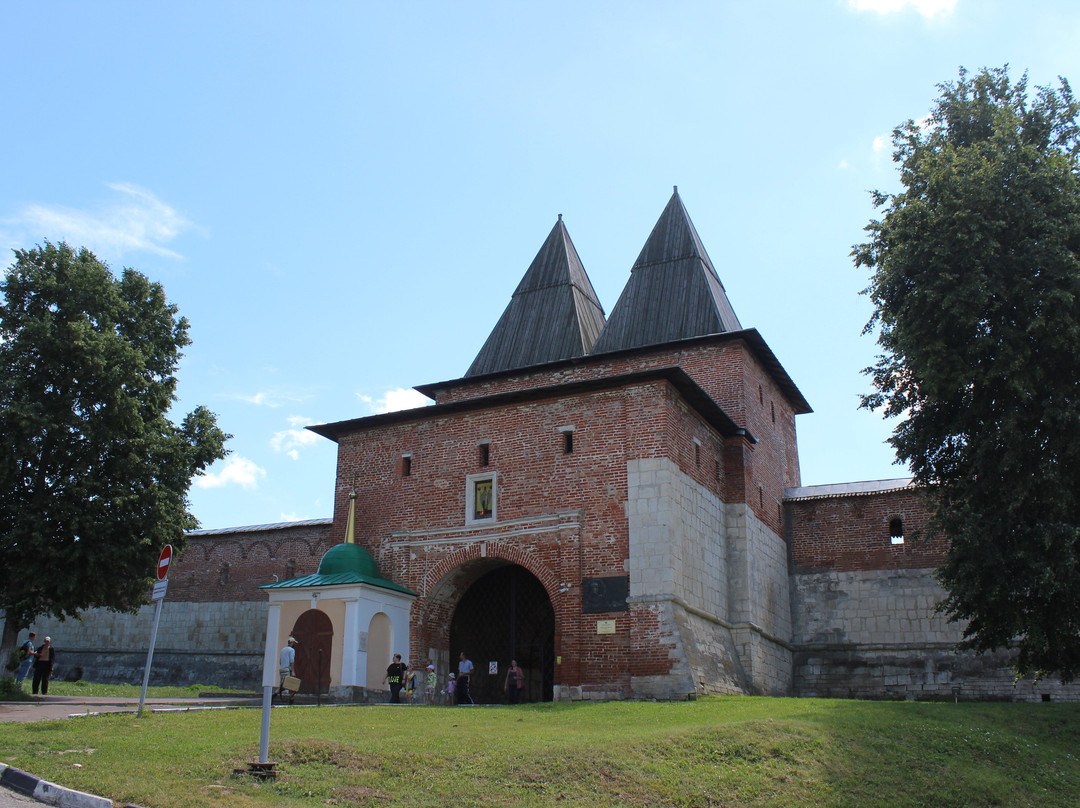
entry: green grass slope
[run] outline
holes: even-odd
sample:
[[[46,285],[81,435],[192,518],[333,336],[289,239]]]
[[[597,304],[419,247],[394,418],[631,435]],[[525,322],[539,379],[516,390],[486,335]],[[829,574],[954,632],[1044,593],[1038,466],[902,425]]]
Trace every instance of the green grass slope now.
[[[781,806],[944,807],[953,806],[1077,806],[1080,802],[1080,704],[967,704],[805,700],[732,697],[681,703],[557,704],[475,708],[370,706],[279,708],[272,713],[270,758],[281,765],[278,781],[262,783],[231,773],[257,757],[261,713],[257,710],[80,718],[57,722],[0,725],[0,761],[70,787],[154,808],[361,805],[398,806]]]

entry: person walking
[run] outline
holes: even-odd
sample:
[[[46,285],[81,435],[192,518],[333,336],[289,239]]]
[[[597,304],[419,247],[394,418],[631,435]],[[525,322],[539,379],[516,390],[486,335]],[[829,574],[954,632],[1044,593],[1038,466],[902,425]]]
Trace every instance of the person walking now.
[[[28,675],[34,664],[35,658],[35,648],[34,641],[36,638],[36,633],[31,630],[27,641],[22,644],[19,649],[21,661],[17,670],[15,678],[16,685],[21,688],[22,682]]]
[[[519,695],[524,686],[524,672],[518,665],[517,660],[512,660],[508,670],[504,686],[504,690],[507,695],[508,703],[514,705],[519,704]]]
[[[471,705],[475,703],[471,695],[471,678],[474,668],[473,663],[467,657],[466,653],[462,651],[459,659],[457,682],[455,690],[456,700],[458,705],[467,704]]]
[[[51,638],[46,636],[40,649],[35,652],[34,673],[32,685],[32,693],[36,695],[40,690],[42,695],[48,695],[49,681],[53,672],[55,660],[55,650],[51,643]]]
[[[383,683],[389,684],[390,690],[390,703],[401,703],[400,694],[405,681],[405,677],[409,666],[401,661],[401,653],[393,655],[393,662],[388,666],[387,671],[383,678]]]
[[[295,658],[296,652],[295,647],[298,643],[294,636],[289,636],[287,645],[283,647],[279,655],[279,685],[278,696],[279,700],[283,700],[285,691],[284,686],[286,677],[295,676]],[[289,704],[294,703],[295,691],[289,690]]]

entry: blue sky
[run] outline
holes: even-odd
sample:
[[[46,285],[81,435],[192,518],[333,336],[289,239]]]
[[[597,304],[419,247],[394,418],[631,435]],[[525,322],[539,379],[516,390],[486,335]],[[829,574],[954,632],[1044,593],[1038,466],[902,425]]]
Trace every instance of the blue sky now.
[[[205,403],[230,434],[232,454],[192,486],[191,506],[205,528],[331,516],[336,445],[302,428],[413,404],[410,387],[463,375],[560,212],[607,313],[676,184],[744,326],[757,328],[816,412],[797,419],[804,485],[904,476],[884,441],[893,425],[856,407],[876,345],[860,331],[871,313],[849,251],[874,213],[868,190],[899,188],[889,140],[893,126],[927,115],[940,82],[956,79],[958,68],[1010,65],[1015,78],[1028,69],[1033,85],[1080,78],[1080,7],[1070,2],[828,0],[793,2],[338,2],[6,3],[0,10],[0,73],[6,77],[0,115],[0,250],[8,267],[14,250],[52,240],[88,247],[116,270],[130,265],[159,282],[191,323],[192,340],[181,366],[177,416]]]

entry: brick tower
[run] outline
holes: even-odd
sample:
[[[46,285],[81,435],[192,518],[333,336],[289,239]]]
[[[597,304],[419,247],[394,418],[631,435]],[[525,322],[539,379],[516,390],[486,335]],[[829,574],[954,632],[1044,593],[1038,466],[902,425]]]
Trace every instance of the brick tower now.
[[[410,659],[447,673],[463,649],[477,665],[472,690],[478,701],[500,701],[505,668],[514,657],[526,671],[526,698],[683,698],[700,693],[788,693],[791,686],[791,627],[787,548],[782,536],[783,489],[800,485],[794,416],[811,410],[756,330],[742,328],[676,189],[634,264],[629,280],[608,321],[560,216],[492,332],[463,378],[417,387],[436,402],[433,406],[311,427],[339,444],[333,537],[342,540],[351,495],[355,494],[356,540],[372,553],[382,575],[418,594],[410,615]]]

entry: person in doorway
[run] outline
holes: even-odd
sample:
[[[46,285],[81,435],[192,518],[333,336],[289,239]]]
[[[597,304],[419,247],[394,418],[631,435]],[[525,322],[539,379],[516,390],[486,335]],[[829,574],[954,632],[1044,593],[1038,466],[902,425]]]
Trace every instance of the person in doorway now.
[[[471,682],[471,678],[474,668],[473,664],[467,657],[466,653],[462,650],[458,666],[457,684],[455,689],[456,697],[456,701],[458,705],[475,703],[472,698],[470,690]]]
[[[437,684],[437,678],[434,664],[429,664],[426,669],[425,694],[425,703],[429,705],[434,705],[435,692]]]
[[[35,662],[35,645],[36,633],[31,630],[27,641],[22,644],[19,649],[20,663],[16,673],[15,680],[16,684],[21,688],[22,681],[27,677]]]
[[[519,695],[524,686],[524,672],[518,665],[517,660],[512,660],[508,670],[504,686],[504,690],[507,695],[508,703],[514,705],[519,704]]]
[[[286,646],[282,648],[279,657],[279,685],[278,696],[279,700],[283,700],[285,692],[284,686],[286,677],[295,676],[295,660],[297,640],[292,636],[290,636]],[[289,690],[289,704],[294,703],[295,691]]]
[[[40,690],[42,695],[48,695],[49,681],[53,672],[55,660],[55,650],[52,645],[50,637],[45,637],[43,644],[35,653],[34,672],[32,687],[32,693],[36,695]]]
[[[449,673],[446,688],[444,692],[445,698],[445,703],[451,704],[455,703],[456,678],[454,673]]]
[[[411,704],[416,690],[417,682],[417,676],[416,672],[410,669],[406,675],[405,680],[405,702]]]
[[[401,662],[401,654],[394,654],[392,663],[388,667],[382,683],[390,685],[390,703],[401,703],[400,695],[408,668],[408,664]]]

